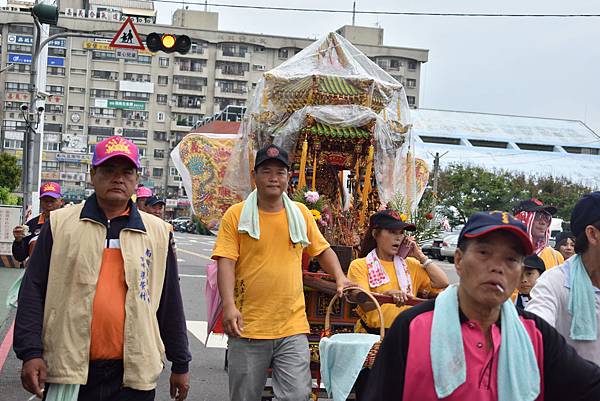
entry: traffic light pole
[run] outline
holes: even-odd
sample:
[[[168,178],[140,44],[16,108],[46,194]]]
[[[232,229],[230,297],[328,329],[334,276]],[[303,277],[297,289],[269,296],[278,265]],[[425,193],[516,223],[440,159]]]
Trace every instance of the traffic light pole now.
[[[76,32],[67,32],[46,36],[47,25],[42,25],[34,15],[34,26],[30,75],[30,101],[26,121],[26,130],[24,136],[23,167],[22,187],[23,191],[23,202],[22,217],[24,225],[28,216],[28,207],[31,207],[31,216],[37,215],[39,210],[39,202],[35,195],[41,184],[41,163],[42,155],[45,96],[40,96],[40,89],[44,91],[47,73],[47,56],[46,45],[57,38],[74,37],[99,38],[107,38],[101,35]],[[37,65],[42,55],[42,62]]]

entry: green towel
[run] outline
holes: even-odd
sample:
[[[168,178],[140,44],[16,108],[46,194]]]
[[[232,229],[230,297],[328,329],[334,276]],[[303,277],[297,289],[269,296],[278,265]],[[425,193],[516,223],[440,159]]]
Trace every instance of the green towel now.
[[[501,342],[499,351],[497,376],[498,392],[498,401],[534,401],[540,393],[541,380],[535,352],[530,338],[520,319],[513,302],[509,299],[502,304],[501,311]],[[451,285],[436,298],[431,333],[430,355],[436,393],[439,398],[447,397],[466,381],[466,362],[459,314],[458,289],[457,285]]]
[[[11,286],[8,292],[8,294],[6,300],[6,306],[7,308],[14,307],[12,308],[17,308],[18,301],[18,297],[21,284],[25,271],[26,270],[23,270],[20,275]]]
[[[45,401],[77,401],[79,392],[80,384],[58,384],[52,383],[48,385],[48,390]]]
[[[569,336],[572,340],[592,341],[596,341],[598,337],[597,328],[598,327],[595,306],[595,293],[593,285],[589,276],[584,266],[580,255],[576,255],[566,262],[570,264],[570,288],[568,306],[568,310],[572,318]]]
[[[300,243],[303,248],[310,245],[307,235],[307,228],[303,213],[300,209],[288,196],[284,191],[282,198],[288,222],[290,238],[293,244]],[[255,189],[245,200],[238,225],[238,232],[246,233],[252,238],[260,240],[260,229],[257,191]]]

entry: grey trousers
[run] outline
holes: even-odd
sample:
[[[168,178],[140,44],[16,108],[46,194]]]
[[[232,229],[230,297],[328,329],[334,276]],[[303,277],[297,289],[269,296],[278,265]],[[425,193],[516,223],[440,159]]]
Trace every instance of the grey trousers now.
[[[228,342],[228,364],[230,401],[260,401],[267,377],[267,368],[272,367],[272,384],[275,401],[306,401],[310,399],[312,383],[310,371],[310,352],[306,335],[302,334],[273,340],[259,340],[229,337]]]

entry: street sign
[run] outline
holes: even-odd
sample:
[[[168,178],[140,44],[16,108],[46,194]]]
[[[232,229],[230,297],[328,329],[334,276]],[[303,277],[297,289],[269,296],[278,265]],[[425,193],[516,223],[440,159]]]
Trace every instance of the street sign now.
[[[128,17],[112,40],[110,46],[115,48],[132,49],[136,49],[143,50],[144,46],[134,25],[131,17]]]
[[[138,50],[136,49],[125,49],[117,48],[116,51],[116,57],[121,59],[136,60],[138,59]]]

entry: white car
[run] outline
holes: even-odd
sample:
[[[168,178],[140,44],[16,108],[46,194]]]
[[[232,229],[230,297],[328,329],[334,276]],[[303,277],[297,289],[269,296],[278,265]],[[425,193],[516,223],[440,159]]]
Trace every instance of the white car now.
[[[459,234],[452,234],[445,237],[442,242],[440,252],[442,259],[445,258],[451,263],[455,262],[454,261],[454,257],[458,242]]]

